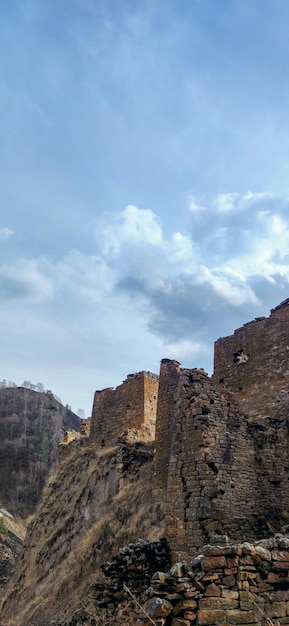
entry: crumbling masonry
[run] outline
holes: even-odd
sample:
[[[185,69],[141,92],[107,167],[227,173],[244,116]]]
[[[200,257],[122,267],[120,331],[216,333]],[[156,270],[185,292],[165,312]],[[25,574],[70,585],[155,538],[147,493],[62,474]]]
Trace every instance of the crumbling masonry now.
[[[114,389],[110,388],[95,392],[92,414],[90,432],[90,438],[95,441],[98,447],[109,446],[115,440],[120,437],[129,441],[139,440],[144,441],[153,441],[155,434],[155,425],[158,390],[158,375],[148,372],[143,371],[138,373],[128,375],[125,381],[120,385]]]
[[[143,440],[154,436],[154,422],[156,418],[155,451],[153,481],[155,497],[165,501],[167,510],[166,521],[167,537],[174,561],[181,559],[188,561],[200,551],[203,545],[225,535],[232,541],[255,541],[270,535],[289,521],[289,329],[289,300],[272,310],[269,318],[258,318],[239,329],[231,336],[219,339],[215,345],[214,373],[211,379],[202,369],[183,369],[178,362],[165,359],[161,362],[160,378],[145,371],[131,376],[118,388],[96,392],[94,403],[90,437],[100,445],[109,445],[116,438],[123,435]]]

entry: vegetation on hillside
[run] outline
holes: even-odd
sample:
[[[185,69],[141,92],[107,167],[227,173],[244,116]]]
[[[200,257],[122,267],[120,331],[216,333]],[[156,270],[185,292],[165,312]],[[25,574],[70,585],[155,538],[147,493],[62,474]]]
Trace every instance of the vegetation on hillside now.
[[[64,430],[79,430],[80,420],[68,407],[64,407],[54,396],[51,392],[41,392],[22,387],[2,387],[0,389],[0,473],[1,477],[0,492],[0,499],[11,513],[20,515],[25,518],[33,512],[40,498],[44,485],[52,467],[56,463],[58,454],[58,444],[62,439]]]

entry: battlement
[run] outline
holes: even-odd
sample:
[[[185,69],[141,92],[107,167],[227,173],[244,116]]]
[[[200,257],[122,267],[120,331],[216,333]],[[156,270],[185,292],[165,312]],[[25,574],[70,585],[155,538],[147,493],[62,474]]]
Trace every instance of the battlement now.
[[[154,441],[158,390],[158,376],[150,372],[143,371],[137,373],[128,375],[125,381],[120,385],[114,389],[110,388],[95,392],[92,414],[90,432],[90,439],[96,442],[99,447],[109,445],[119,437],[122,437],[132,441],[140,440],[143,441]]]

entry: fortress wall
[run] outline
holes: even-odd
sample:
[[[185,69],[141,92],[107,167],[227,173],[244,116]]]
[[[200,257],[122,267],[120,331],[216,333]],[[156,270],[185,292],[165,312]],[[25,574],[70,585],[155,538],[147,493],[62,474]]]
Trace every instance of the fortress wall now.
[[[218,384],[223,384],[232,391],[242,411],[253,420],[268,415],[273,416],[287,413],[289,406],[289,300],[272,310],[269,318],[257,318],[253,321],[236,330],[233,335],[219,339],[215,344],[214,367],[213,380]]]
[[[177,361],[167,359],[163,359],[161,362],[158,396],[156,424],[154,466],[153,479],[154,481],[155,495],[159,497],[162,493],[166,496],[166,491],[168,478],[169,462],[171,439],[171,431],[174,419],[175,405],[177,401],[178,393],[180,365]]]
[[[166,533],[173,560],[188,560],[215,536],[229,536],[231,541],[253,541],[270,535],[289,519],[289,454],[288,419],[263,418],[260,425],[253,424],[242,414],[231,393],[219,389],[203,370],[191,369],[181,369],[177,362],[165,360],[161,365],[159,399],[157,415],[154,486],[161,488],[163,497],[166,501]]]
[[[147,440],[154,438],[158,385],[158,376],[149,372],[142,372],[129,375],[123,384],[114,389],[110,388],[95,392],[91,422],[90,435],[90,439],[96,441],[99,446],[109,445],[119,437],[125,436],[130,429],[134,430],[135,440],[138,436]]]
[[[253,540],[256,536],[252,518],[258,496],[258,488],[254,463],[254,444],[252,436],[248,431],[246,422],[227,398],[221,397],[214,385],[203,370],[190,370],[182,369],[179,375],[179,396],[175,409],[172,431],[167,489],[167,536],[174,560],[187,559],[195,555],[210,538],[211,534],[228,535],[235,540]]]

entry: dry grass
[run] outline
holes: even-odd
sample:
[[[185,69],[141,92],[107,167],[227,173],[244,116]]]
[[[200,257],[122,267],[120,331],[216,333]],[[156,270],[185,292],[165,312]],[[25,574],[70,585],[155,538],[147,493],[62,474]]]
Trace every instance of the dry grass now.
[[[27,538],[28,551],[19,568],[18,573],[12,581],[7,602],[3,610],[2,619],[5,619],[5,626],[18,626],[33,619],[33,623],[45,615],[45,619],[53,619],[60,615],[69,616],[78,608],[89,604],[88,591],[89,586],[94,580],[103,578],[100,565],[118,551],[120,547],[135,541],[140,537],[153,541],[163,536],[163,511],[161,505],[151,504],[150,465],[142,469],[142,479],[137,482],[128,483],[119,491],[117,487],[116,458],[116,448],[102,449],[97,453],[85,444],[78,447],[60,467],[57,477],[48,484],[41,504],[28,529]]]

